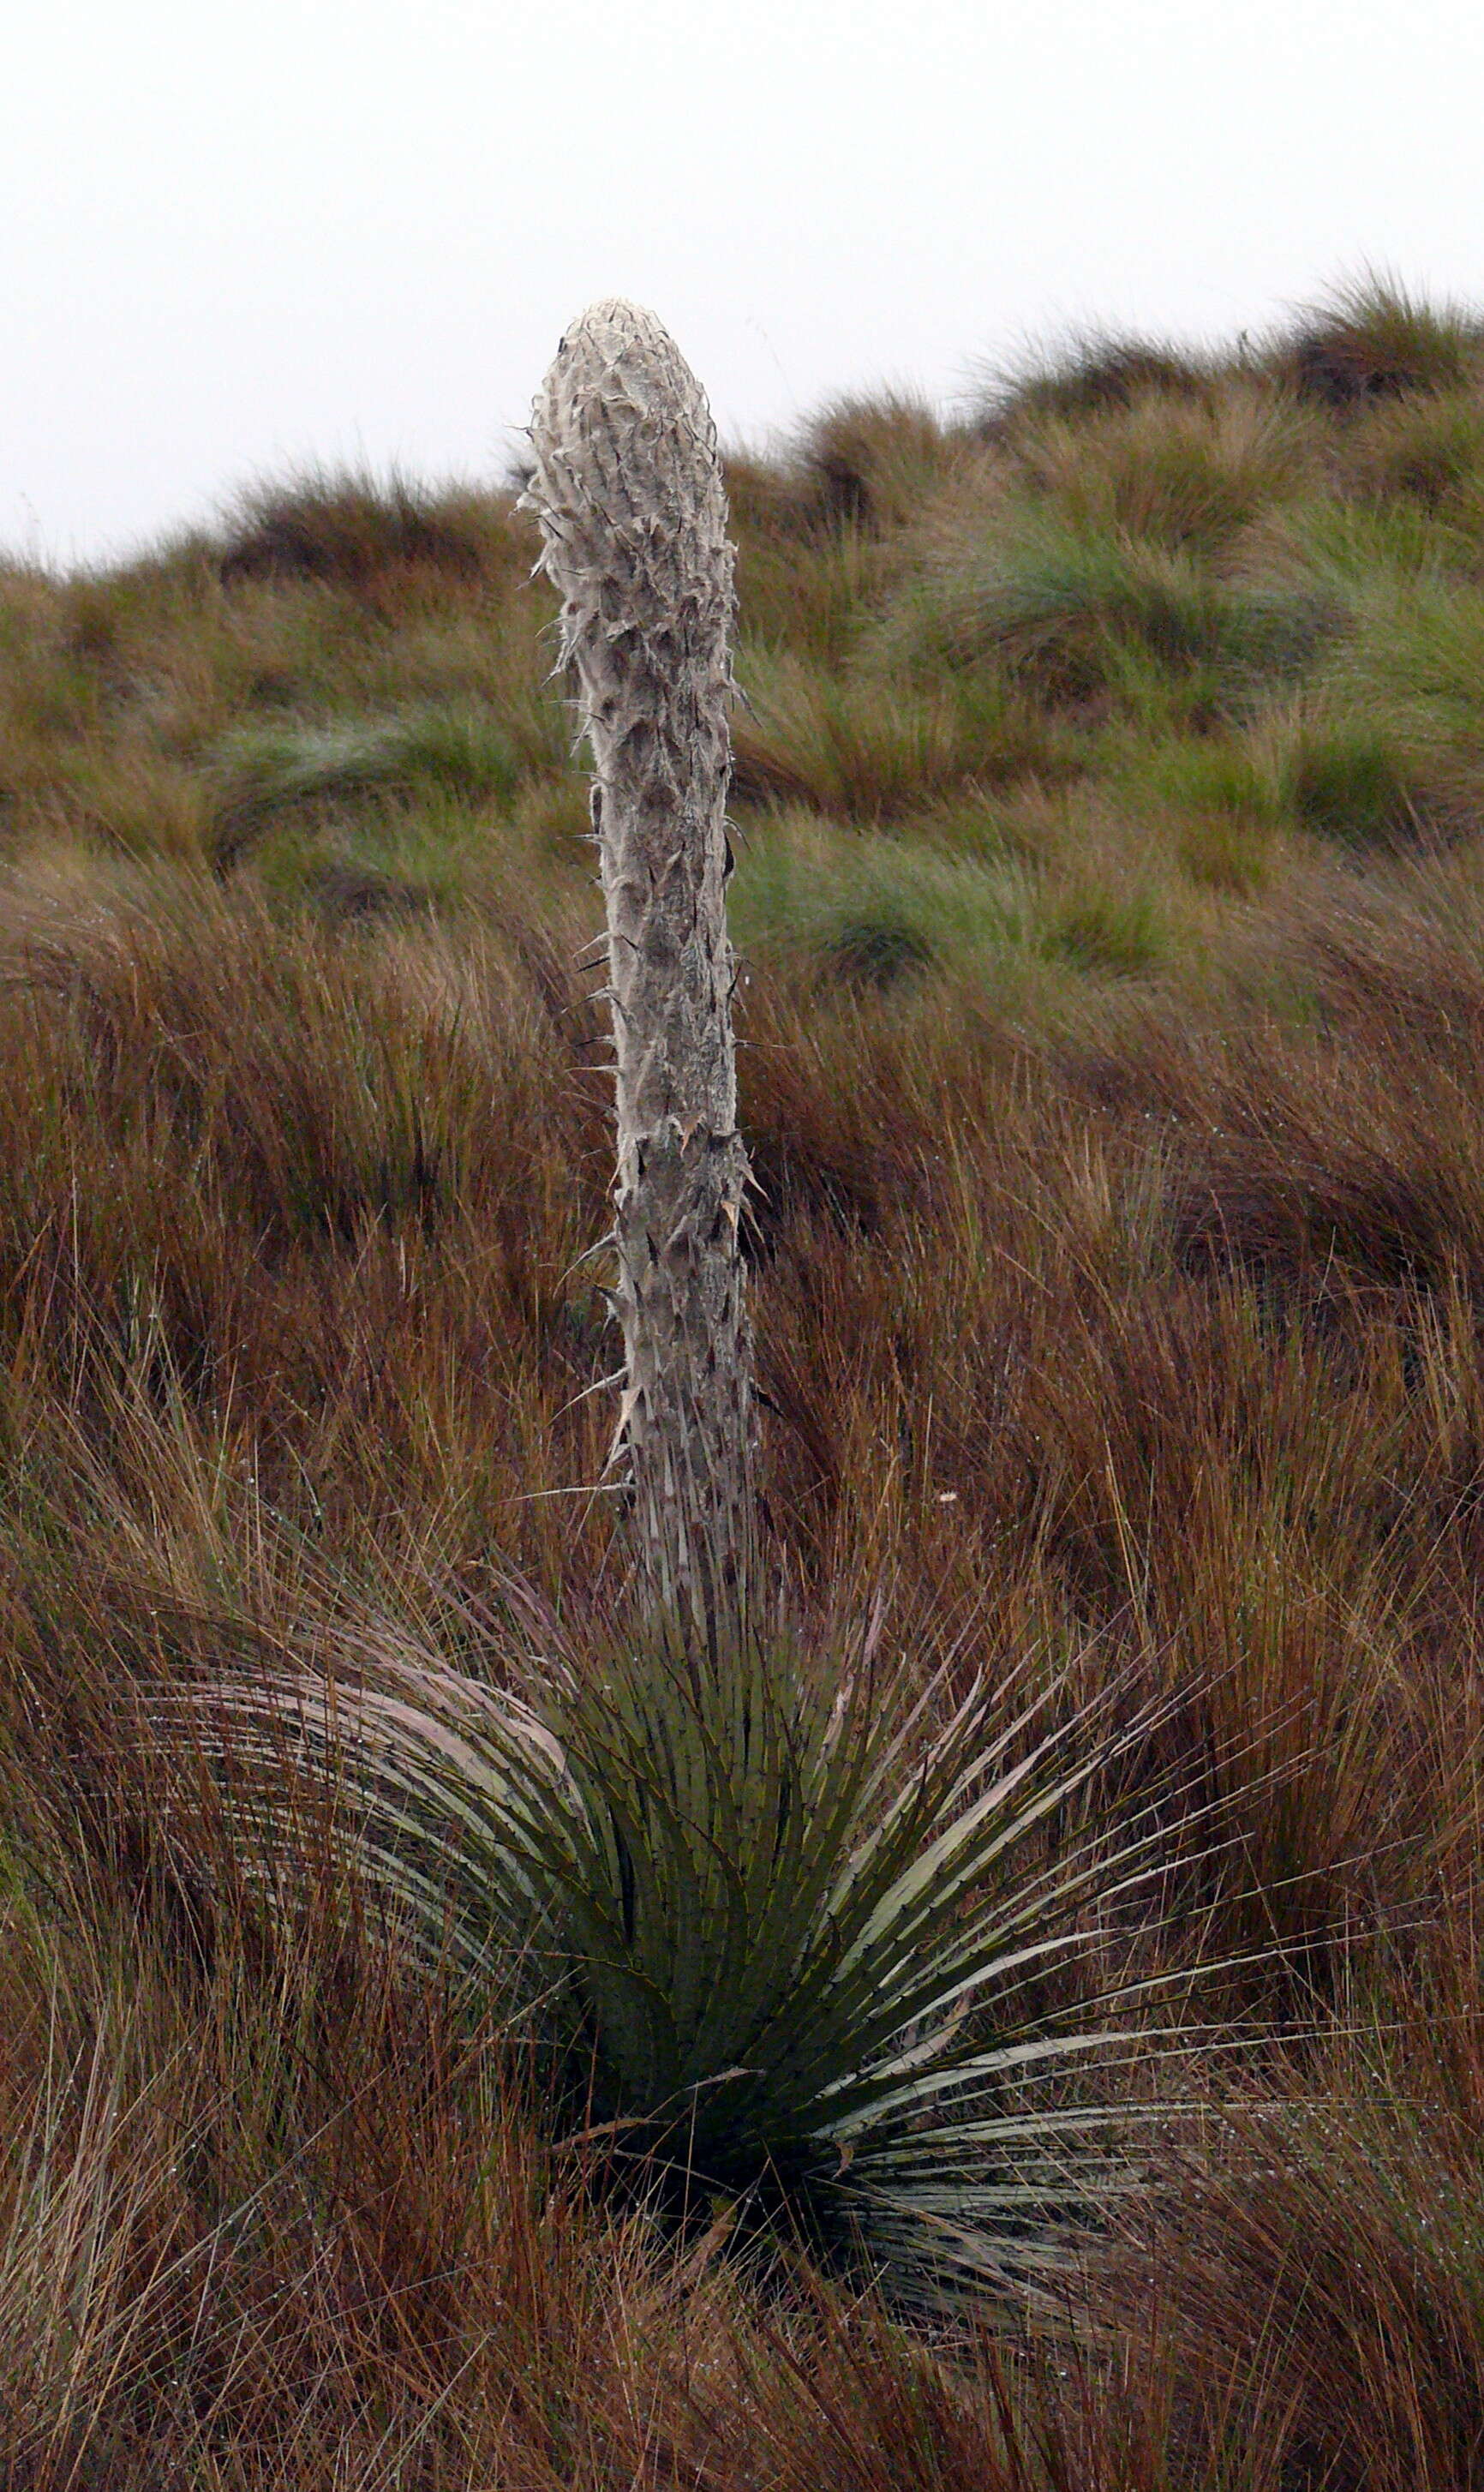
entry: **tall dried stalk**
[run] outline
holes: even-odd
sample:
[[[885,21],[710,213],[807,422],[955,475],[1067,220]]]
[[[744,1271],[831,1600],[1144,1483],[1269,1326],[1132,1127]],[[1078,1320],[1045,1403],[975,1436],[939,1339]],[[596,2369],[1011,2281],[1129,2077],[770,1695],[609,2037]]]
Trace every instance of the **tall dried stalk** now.
[[[733,579],[716,432],[701,389],[660,321],[627,301],[594,304],[568,329],[533,407],[534,468],[525,498],[542,522],[544,567],[562,595],[562,657],[574,668],[596,771],[591,803],[607,905],[616,1071],[616,1298],[627,1365],[614,1457],[630,1463],[640,1559],[659,1604],[701,1630],[710,1646],[737,1617],[751,1581],[754,1544],[752,1346],[738,1231],[748,1162],[738,1130],[730,999],[735,975],[725,912]]]

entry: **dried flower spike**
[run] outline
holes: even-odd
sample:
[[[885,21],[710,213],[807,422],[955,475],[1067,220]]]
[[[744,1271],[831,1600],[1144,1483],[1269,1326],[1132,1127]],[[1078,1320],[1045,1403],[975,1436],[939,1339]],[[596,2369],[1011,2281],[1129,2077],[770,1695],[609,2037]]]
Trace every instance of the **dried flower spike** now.
[[[656,1598],[715,1641],[737,1618],[752,1577],[753,1356],[738,1229],[748,1166],[737,1125],[731,995],[735,975],[725,912],[734,566],[716,435],[702,391],[663,325],[647,311],[616,299],[592,306],[568,329],[533,408],[534,469],[524,498],[542,523],[544,568],[562,595],[562,658],[575,671],[595,770],[592,810],[608,912],[609,976],[616,1053],[618,1310],[627,1366],[615,1452],[630,1463],[640,1554]]]

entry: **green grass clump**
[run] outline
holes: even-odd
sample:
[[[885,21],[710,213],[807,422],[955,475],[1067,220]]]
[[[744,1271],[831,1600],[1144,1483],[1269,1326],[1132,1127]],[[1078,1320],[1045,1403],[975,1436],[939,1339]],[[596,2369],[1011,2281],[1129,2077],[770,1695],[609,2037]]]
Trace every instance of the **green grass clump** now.
[[[1297,819],[1305,826],[1358,847],[1403,839],[1416,822],[1417,796],[1394,739],[1357,719],[1326,726],[1318,722],[1298,732],[1283,760],[1282,794]]]
[[[1119,977],[1136,977],[1155,969],[1169,954],[1170,943],[1157,902],[1146,892],[1071,893],[1052,909],[1041,941],[1049,955],[1089,971]]]
[[[935,800],[1029,778],[1054,779],[1077,767],[1064,734],[1009,680],[960,677],[931,684],[892,677],[881,664],[867,662],[844,673],[793,661],[759,661],[749,656],[741,672],[749,704],[734,732],[733,803],[753,808],[799,801],[846,822],[865,826],[891,823]]]
[[[1150,747],[1136,739],[1113,782],[1118,812],[1143,836],[1143,845],[1163,854],[1198,887],[1241,898],[1263,889],[1281,852],[1282,832],[1292,816],[1279,787],[1271,755],[1248,733],[1193,733]]]
[[[1213,561],[1232,551],[1245,529],[1321,481],[1327,445],[1321,425],[1291,405],[1250,384],[1188,403],[1144,397],[1096,416],[1054,417],[1017,427],[1012,446],[1016,478],[1063,520],[1090,533],[1108,529]]]
[[[1469,584],[1434,572],[1421,572],[1357,603],[1350,628],[1321,677],[1321,707],[1330,722],[1329,750],[1342,757],[1325,764],[1323,737],[1311,748],[1321,805],[1327,777],[1338,786],[1350,771],[1360,811],[1399,828],[1403,811],[1443,832],[1467,831],[1475,824],[1484,791],[1479,738],[1484,716],[1479,668],[1484,660],[1484,608]],[[1343,814],[1346,801],[1342,789],[1335,798]]]
[[[221,790],[215,827],[215,852],[222,863],[233,863],[262,826],[286,813],[332,809],[343,812],[365,797],[387,793],[436,803],[449,798],[509,812],[521,780],[521,756],[516,741],[497,720],[478,713],[430,709],[384,720],[341,722],[327,726],[264,726],[240,728],[222,741],[215,757]]]
[[[1195,681],[1208,706],[1250,709],[1265,688],[1294,679],[1309,666],[1332,623],[1326,600],[1303,588],[1222,579],[1188,554],[1118,532],[1085,532],[1038,517],[979,547],[966,547],[913,602],[909,630],[920,647],[952,668],[997,662],[1052,702],[1067,703],[1128,693],[1147,671]]]
[[[1484,367],[1470,387],[1410,398],[1381,410],[1350,448],[1347,463],[1356,489],[1377,511],[1403,510],[1409,502],[1477,533],[1481,465],[1484,461]]]
[[[990,959],[1028,939],[1032,913],[1031,886],[1021,867],[935,852],[907,840],[865,832],[847,836],[808,812],[792,811],[754,829],[739,852],[731,911],[737,938],[751,954],[792,953],[850,984],[887,987],[932,966],[985,973]]]

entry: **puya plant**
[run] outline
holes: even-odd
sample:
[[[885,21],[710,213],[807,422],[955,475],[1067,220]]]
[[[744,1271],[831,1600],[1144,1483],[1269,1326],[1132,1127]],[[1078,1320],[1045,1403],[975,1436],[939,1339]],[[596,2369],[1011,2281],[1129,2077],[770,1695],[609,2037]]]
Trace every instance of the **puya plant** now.
[[[1015,1691],[978,1681],[954,1702],[963,1656],[947,1651],[910,1698],[869,1631],[853,1651],[809,1657],[750,1637],[729,1647],[724,1668],[676,1635],[618,1633],[603,1657],[565,1648],[551,1620],[527,1703],[397,1638],[362,1633],[350,1682],[268,1675],[242,1683],[214,1728],[244,1816],[271,1825],[305,1765],[327,1777],[346,1870],[385,1909],[415,1957],[524,2041],[549,2116],[672,2212],[727,2212],[744,2239],[767,2233],[868,2267],[902,2301],[937,2303],[1043,2281],[1137,2178],[1129,2139],[1168,2103],[1130,2107],[1120,2071],[1173,2044],[1149,2011],[1160,1988],[1119,1971],[1118,1924],[1146,1918],[1162,1865],[1153,1808],[1112,1822],[1098,1801],[1148,1724],[1114,1729],[1112,1690],[1079,1708],[1054,1672]]]
[[[561,656],[578,682],[580,723],[593,754],[592,815],[606,903],[616,1088],[615,1302],[624,1339],[623,1397],[613,1458],[629,1467],[638,1554],[655,1607],[686,1617],[712,1647],[743,1613],[755,1578],[752,1348],[739,1230],[749,1164],[739,1131],[731,999],[735,972],[725,914],[734,564],[715,431],[702,391],[661,322],[631,302],[595,304],[567,330],[532,411],[532,467],[524,498],[541,523],[543,566],[561,595]]]
[[[549,1620],[523,1669],[466,1675],[389,1633],[360,1633],[343,1668],[247,1674],[206,1728],[246,1831],[266,1834],[274,1894],[292,1886],[291,1765],[328,1773],[348,1868],[387,1901],[411,1944],[528,2023],[552,2104],[673,2203],[721,2197],[772,2214],[816,2242],[857,2241],[905,2287],[940,2292],[1041,2260],[1061,2224],[1113,2185],[1106,2122],[1075,2072],[1123,2056],[1134,1997],[1099,1974],[1099,1929],[1153,1867],[1144,1829],[1096,1822],[1110,1737],[1051,1680],[1028,1700],[966,1679],[961,1655],[939,1671],[886,1673],[870,1635],[854,1654],[809,1654],[762,1628],[755,1583],[751,1346],[738,1231],[747,1162],[737,1129],[724,882],[732,570],[716,440],[700,389],[659,322],[625,303],[601,303],[569,330],[536,405],[532,486],[596,765],[594,811],[606,895],[617,1064],[616,1296],[627,1351],[618,1444],[629,1460],[643,1598],[600,1644],[565,1653]]]

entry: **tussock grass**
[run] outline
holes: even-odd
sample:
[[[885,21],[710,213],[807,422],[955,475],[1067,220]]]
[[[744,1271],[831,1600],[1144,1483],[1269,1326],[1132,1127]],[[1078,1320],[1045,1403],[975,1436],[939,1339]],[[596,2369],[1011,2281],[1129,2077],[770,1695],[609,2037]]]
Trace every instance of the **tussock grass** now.
[[[997,659],[1054,702],[1083,702],[1102,695],[1134,694],[1151,664],[1168,675],[1196,677],[1208,709],[1251,701],[1265,676],[1280,681],[1303,671],[1330,624],[1324,602],[1313,593],[1215,578],[1183,550],[1172,550],[1120,530],[1092,532],[1038,518],[951,562],[918,619],[918,632],[941,662],[961,668]]]
[[[384,480],[367,473],[310,469],[283,481],[258,483],[240,493],[216,558],[223,583],[253,579],[332,581],[359,590],[426,571],[460,582],[477,579],[499,556],[501,532],[497,505],[472,490],[450,489],[440,493],[398,472]]]
[[[1323,423],[1253,382],[1230,385],[1221,395],[1172,403],[1158,395],[1112,404],[1107,412],[1049,413],[1036,422],[1020,420],[1010,444],[1015,477],[1075,528],[1111,529],[1210,559],[1229,553],[1246,527],[1321,483],[1331,446]]]
[[[1456,304],[1431,304],[1383,272],[1371,271],[1337,284],[1324,300],[1300,312],[1268,350],[1268,368],[1301,395],[1335,411],[1344,411],[1368,402],[1456,387],[1478,377],[1484,353],[1484,326],[1476,312]]]
[[[1070,419],[1094,416],[1151,396],[1199,400],[1205,396],[1209,378],[1201,361],[1172,343],[1091,328],[1043,348],[1029,350],[1018,366],[987,376],[980,393],[979,421],[989,429],[1010,430],[1022,417]]]
[[[303,478],[121,573],[0,581],[0,2477],[32,2487],[1005,2487],[1005,2492],[1457,2492],[1476,2476],[1484,2337],[1477,2257],[1484,1395],[1484,902],[1476,325],[1371,288],[1243,356],[1097,356],[959,425],[899,402],[833,407],[772,457],[732,460],[742,630],[734,912],[768,1533],[795,1667],[720,1726],[633,1640],[607,1457],[615,1351],[602,1290],[610,1151],[584,804],[527,534],[510,495]],[[1067,1949],[1024,1970],[1018,2032],[1064,2034],[1116,1995],[1128,2048],[1044,2071],[1042,2109],[1106,2121],[1123,2158],[1089,2225],[1057,2230],[1092,2162],[1038,2170],[995,2289],[929,2317],[889,2269],[925,2214],[963,2229],[1000,2169],[968,2168],[994,2018],[928,1991],[921,2032],[875,2034],[943,2080],[904,2118],[921,2203],[870,2244],[864,2027],[835,2026],[840,2091],[778,2124],[793,1991],[775,1926],[794,1773],[864,1723],[898,1796],[926,1791],[955,1720],[1031,1755],[1012,1691],[1031,1698],[1071,1780],[923,1940],[923,1962],[1068,1876]],[[468,1934],[520,1926],[508,1814],[481,1855],[450,1745],[519,1706],[579,1760],[591,1925],[492,1984]],[[287,1683],[342,1697],[335,1737],[301,1736],[275,1699]],[[852,1716],[840,1664],[868,1637],[879,1705]],[[806,1682],[820,1708],[781,1735],[770,1703]],[[713,2073],[683,2138],[661,2103]],[[769,2076],[701,2069],[762,2039]],[[1148,1884],[1125,1888],[1113,1862],[1149,1839]]]

